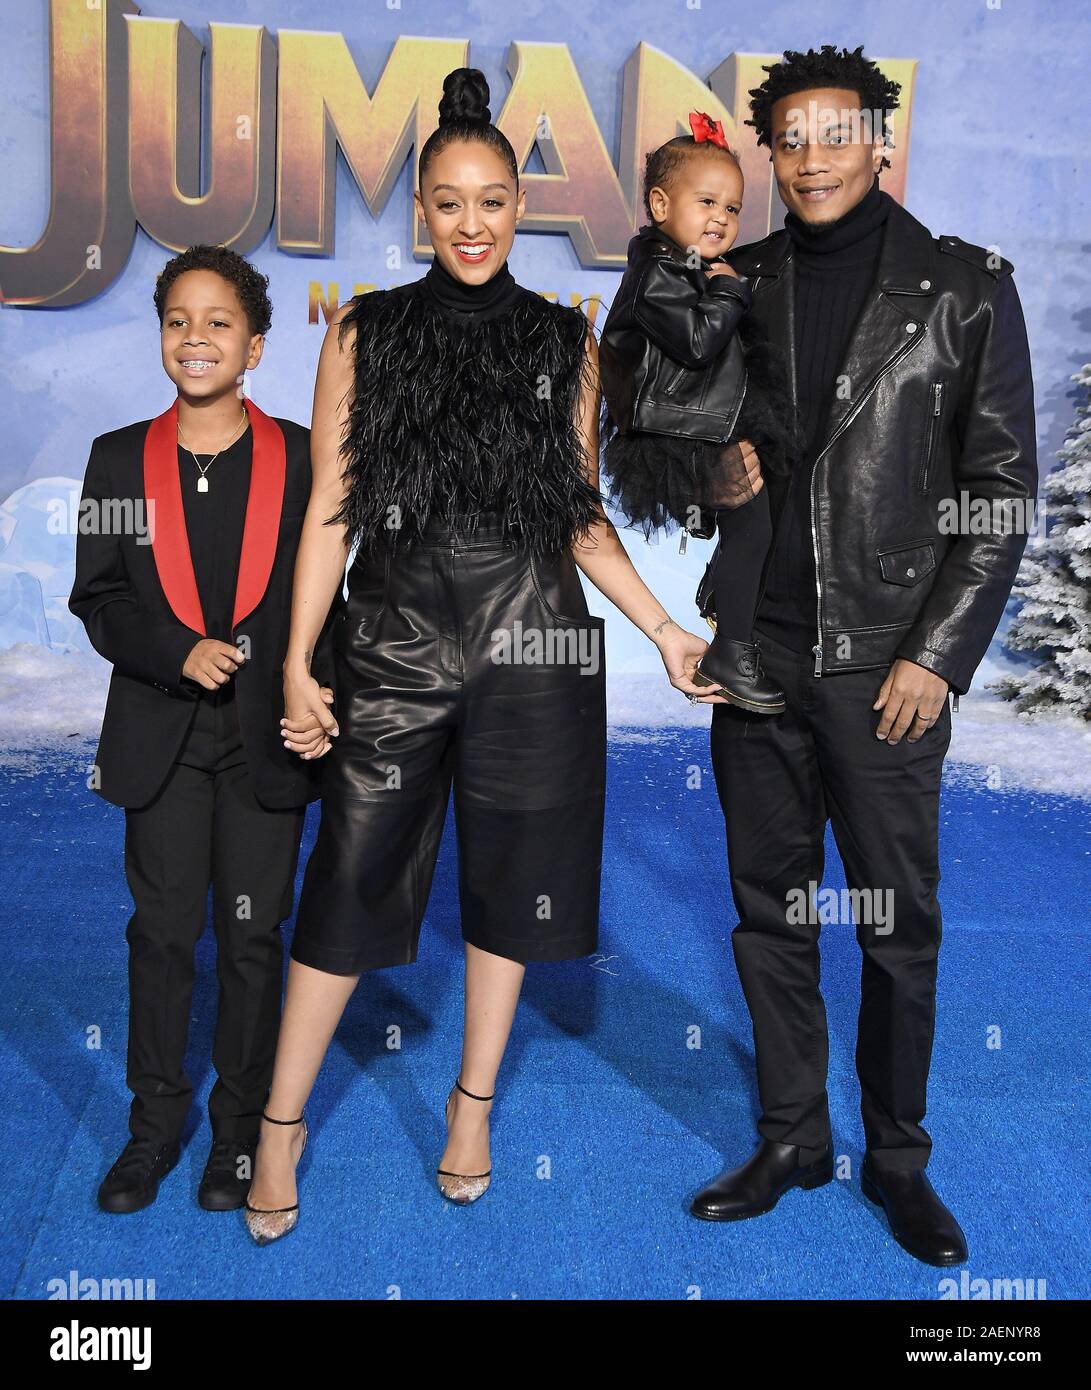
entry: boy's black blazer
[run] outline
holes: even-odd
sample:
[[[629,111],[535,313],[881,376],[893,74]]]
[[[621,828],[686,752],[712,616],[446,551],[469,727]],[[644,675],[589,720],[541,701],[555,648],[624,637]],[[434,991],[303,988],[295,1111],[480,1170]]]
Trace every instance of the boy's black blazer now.
[[[85,474],[70,609],[84,624],[93,647],[114,665],[97,755],[98,793],[114,804],[136,809],[150,802],[162,787],[186,735],[203,688],[182,675],[184,660],[201,637],[199,609],[181,600],[196,594],[178,487],[154,498],[150,514],[145,490],[153,439],[159,439],[160,488],[172,468],[177,479],[176,403],[164,415],[103,434],[93,441]],[[295,555],[310,492],[309,430],[290,420],[268,417],[247,399],[253,435],[250,493],[240,569],[249,575],[249,599],[232,630],[232,639],[248,638],[249,656],[234,676],[239,721],[255,796],[269,810],[299,806],[319,797],[323,758],[306,762],[283,747],[278,727],[283,714],[282,665],[287,646]],[[321,685],[332,685],[332,632],[345,607],[338,589],[317,645],[311,668]],[[154,523],[154,546],[149,541],[149,521]]]

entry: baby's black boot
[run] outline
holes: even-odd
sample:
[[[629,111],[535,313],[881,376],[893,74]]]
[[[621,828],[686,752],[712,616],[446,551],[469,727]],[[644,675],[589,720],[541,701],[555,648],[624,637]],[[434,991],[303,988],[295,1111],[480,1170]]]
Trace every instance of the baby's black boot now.
[[[749,712],[774,715],[784,711],[786,704],[784,692],[762,669],[759,644],[730,639],[716,632],[694,674],[694,683],[698,685],[718,685],[724,697],[731,703]]]

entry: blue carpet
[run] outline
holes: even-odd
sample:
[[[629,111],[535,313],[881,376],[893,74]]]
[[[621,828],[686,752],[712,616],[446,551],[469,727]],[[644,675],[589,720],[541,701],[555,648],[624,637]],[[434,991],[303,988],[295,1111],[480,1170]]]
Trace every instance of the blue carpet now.
[[[493,1112],[493,1187],[475,1207],[454,1209],[435,1192],[432,1176],[442,1145],[442,1105],[458,1064],[462,997],[453,829],[449,823],[416,965],[365,976],[342,1023],[308,1110],[312,1138],[300,1169],[301,1226],[286,1242],[259,1250],[246,1237],[240,1213],[205,1214],[194,1200],[209,1141],[206,1115],[215,984],[212,932],[201,941],[187,1069],[198,1091],[182,1159],[151,1208],[127,1218],[98,1212],[95,1188],[126,1139],[126,927],[130,906],[121,863],[123,815],[85,790],[86,746],[5,779],[3,1009],[1,1155],[9,1196],[0,1247],[0,1287],[7,1296],[45,1298],[54,1278],[154,1280],[154,1297],[554,1298],[939,1297],[946,1274],[916,1263],[890,1240],[880,1214],[859,1192],[862,1135],[853,1058],[860,957],[851,925],[823,929],[823,983],[831,1031],[830,1100],[841,1179],[811,1194],[792,1192],[765,1218],[723,1226],[694,1221],[685,1209],[692,1190],[753,1148],[756,1105],[750,1028],[729,947],[733,916],[706,732],[692,729],[612,742],[600,958],[530,969]],[[928,1173],[967,1231],[971,1278],[1045,1280],[1049,1299],[1091,1295],[1087,1255],[1088,805],[1059,797],[999,792],[952,768],[943,798],[944,916],[938,1019],[927,1124],[935,1145]],[[831,843],[825,883],[844,883]],[[311,808],[300,871],[317,827]],[[699,789],[686,786],[692,766],[703,770]],[[402,1047],[388,1049],[388,1030],[397,1025]]]

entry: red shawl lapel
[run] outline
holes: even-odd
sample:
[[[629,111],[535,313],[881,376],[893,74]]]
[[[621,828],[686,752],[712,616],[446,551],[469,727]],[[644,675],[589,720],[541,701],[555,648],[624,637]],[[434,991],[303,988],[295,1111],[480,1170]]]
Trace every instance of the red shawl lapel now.
[[[186,530],[177,455],[177,399],[170,408],[150,423],[144,446],[144,492],[149,508],[155,564],[165,596],[177,619],[192,629],[205,634],[206,629]],[[276,555],[286,471],[286,450],[283,432],[277,422],[244,396],[253,436],[251,472],[232,622],[233,629],[258,606],[266,589]]]

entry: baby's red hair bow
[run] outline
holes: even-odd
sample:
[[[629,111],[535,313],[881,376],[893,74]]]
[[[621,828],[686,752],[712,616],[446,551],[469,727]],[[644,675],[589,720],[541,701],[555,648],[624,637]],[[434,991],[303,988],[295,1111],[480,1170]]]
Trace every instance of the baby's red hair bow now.
[[[694,140],[698,143],[709,141],[719,147],[729,149],[723,130],[722,123],[713,119],[706,113],[694,111],[689,114],[689,122]]]

